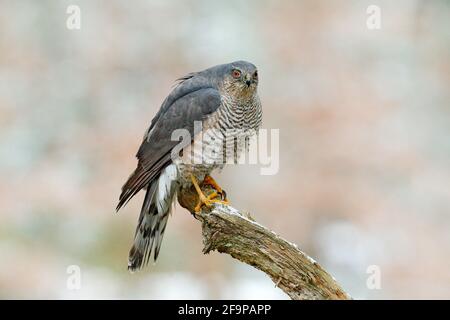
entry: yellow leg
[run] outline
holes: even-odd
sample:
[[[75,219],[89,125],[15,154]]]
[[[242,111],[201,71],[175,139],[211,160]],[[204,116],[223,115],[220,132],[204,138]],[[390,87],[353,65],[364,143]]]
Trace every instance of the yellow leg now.
[[[207,197],[205,196],[200,187],[196,178],[192,175],[191,176],[191,180],[197,192],[199,197],[199,201],[197,205],[194,209],[196,213],[200,212],[202,206],[205,205],[210,208],[214,203],[218,203],[227,204],[227,202],[220,200],[214,199],[218,196],[218,192],[214,192]]]

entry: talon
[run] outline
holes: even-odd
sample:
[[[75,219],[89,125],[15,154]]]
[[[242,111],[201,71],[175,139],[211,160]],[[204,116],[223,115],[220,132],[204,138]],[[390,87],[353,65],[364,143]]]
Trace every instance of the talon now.
[[[229,204],[229,202],[226,198],[226,194],[224,190],[223,189],[220,193],[215,191],[208,195],[207,200],[212,206],[212,203],[219,203],[227,205]],[[215,199],[219,197],[221,198],[219,199]]]
[[[215,192],[213,192],[207,196],[208,201],[209,200],[212,200],[218,197],[219,197],[220,194],[219,193],[214,191]]]
[[[216,203],[227,205],[228,203],[228,201],[227,200],[223,200],[215,199],[220,196],[219,195],[217,192],[214,192],[212,193],[206,197],[202,194],[203,195],[199,196],[199,200],[194,210],[195,210],[195,213],[199,213],[201,211],[201,207],[204,205],[208,207],[211,207]]]
[[[206,175],[204,179],[202,184],[204,185],[208,185],[215,189],[218,195],[220,195],[222,201],[224,201],[225,205],[229,203],[227,199],[227,194],[210,175]]]
[[[212,194],[207,197],[205,196],[200,187],[196,178],[192,175],[191,176],[191,180],[198,194],[199,198],[198,202],[194,209],[194,213],[198,213],[201,211],[201,207],[204,205],[208,207],[211,207],[215,202],[219,202],[221,200],[215,200],[214,198],[218,196],[217,192],[213,192]]]
[[[214,203],[218,203],[227,205],[228,204],[229,204],[228,200],[224,199],[223,198],[223,193],[213,192],[207,198],[207,199],[211,205]],[[219,197],[221,198],[219,199],[215,199]]]
[[[207,206],[208,207],[212,207],[214,203],[218,203],[226,205],[230,203],[228,201],[227,198],[223,199],[223,195],[226,194],[223,190],[219,187],[220,190],[215,191],[211,193],[208,197],[205,196],[200,187],[196,178],[192,175],[191,176],[191,180],[198,194],[199,199],[197,204],[194,209],[195,214],[199,213],[200,212],[203,205]],[[220,199],[216,199],[216,198],[220,196]],[[208,179],[207,183],[211,182]]]
[[[227,198],[227,194],[225,190],[222,189],[222,192],[220,193],[221,195],[221,197],[223,201],[227,201],[228,202]]]

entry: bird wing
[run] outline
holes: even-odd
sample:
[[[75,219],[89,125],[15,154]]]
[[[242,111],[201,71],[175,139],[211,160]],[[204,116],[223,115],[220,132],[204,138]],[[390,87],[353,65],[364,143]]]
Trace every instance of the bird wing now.
[[[219,91],[214,88],[206,86],[200,81],[192,79],[184,82],[172,91],[172,93],[167,97],[156,116],[152,121],[150,128],[147,132],[137,154],[138,162],[138,166],[128,179],[122,188],[122,190],[116,210],[118,210],[143,188],[147,187],[155,178],[157,178],[163,169],[172,162],[171,155],[171,151],[180,142],[171,140],[172,132],[177,129],[187,129],[193,139],[194,134],[194,121],[202,121],[220,106],[221,100]]]

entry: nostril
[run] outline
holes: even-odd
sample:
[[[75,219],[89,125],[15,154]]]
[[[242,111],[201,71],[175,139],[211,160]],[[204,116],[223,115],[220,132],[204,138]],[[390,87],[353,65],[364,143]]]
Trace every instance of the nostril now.
[[[251,82],[250,80],[246,80],[247,87],[248,86],[250,86]]]

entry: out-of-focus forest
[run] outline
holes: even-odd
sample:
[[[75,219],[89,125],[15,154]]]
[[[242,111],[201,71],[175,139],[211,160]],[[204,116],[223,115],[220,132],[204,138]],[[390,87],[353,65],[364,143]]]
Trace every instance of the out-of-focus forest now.
[[[277,175],[261,176],[258,166],[231,166],[215,176],[227,192],[234,207],[250,211],[256,220],[302,248],[326,268],[354,298],[382,299],[421,298],[450,298],[450,41],[450,5],[448,1],[273,1],[266,0],[213,2],[209,1],[13,1],[1,0],[0,11],[0,298],[123,298],[156,299],[172,298],[287,299],[265,275],[218,252],[203,256],[200,224],[186,211],[178,206],[169,220],[158,262],[133,275],[127,271],[127,257],[144,194],[139,194],[118,215],[114,212],[121,186],[136,165],[135,155],[147,126],[178,77],[213,65],[243,59],[257,64],[260,76],[259,91],[264,110],[263,128],[280,129],[280,166]],[[81,8],[81,30],[67,29],[67,6],[74,4]],[[381,8],[381,29],[368,30],[366,7],[374,4]],[[71,264],[81,268],[81,287],[77,290],[67,286]],[[367,285],[369,265],[381,271],[381,288],[374,289]]]

